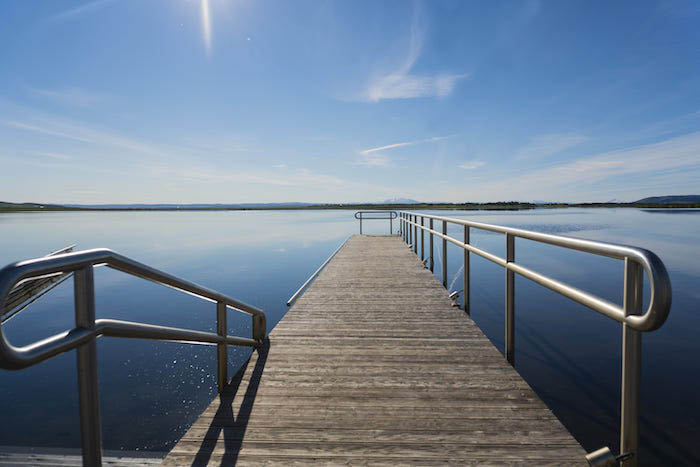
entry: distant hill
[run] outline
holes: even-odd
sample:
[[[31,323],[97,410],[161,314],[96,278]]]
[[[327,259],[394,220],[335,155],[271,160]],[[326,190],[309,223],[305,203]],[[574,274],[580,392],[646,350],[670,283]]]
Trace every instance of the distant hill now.
[[[0,211],[31,211],[54,210],[65,210],[64,206],[57,205],[34,203],[16,203],[4,202],[0,201]]]
[[[634,203],[657,203],[661,204],[682,203],[700,203],[700,195],[678,195],[676,196],[671,195],[667,196],[663,196],[649,197],[641,199]]]

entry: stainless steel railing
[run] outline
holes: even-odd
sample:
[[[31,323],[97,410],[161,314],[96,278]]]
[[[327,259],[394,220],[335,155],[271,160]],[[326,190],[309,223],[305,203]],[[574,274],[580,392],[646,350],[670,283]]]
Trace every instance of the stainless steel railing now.
[[[14,347],[6,338],[0,323],[0,368],[16,370],[28,367],[75,348],[77,352],[78,383],[83,463],[89,466],[101,465],[102,459],[96,339],[101,336],[148,339],[217,345],[217,371],[219,391],[227,384],[227,345],[257,346],[266,338],[266,318],[264,312],[254,307],[196,284],[171,275],[125,257],[107,249],[94,249],[18,262],[7,266],[0,270],[0,310],[13,289],[28,280],[74,272],[75,328],[23,347]],[[216,304],[217,332],[213,333],[127,321],[95,318],[95,301],[93,268],[101,265],[175,289]],[[227,334],[227,311],[228,307],[252,316],[252,338],[233,337]]]
[[[518,229],[414,212],[400,211],[400,234],[405,242],[418,254],[418,233],[420,229],[421,260],[424,260],[424,231],[429,233],[429,268],[433,270],[433,237],[442,238],[442,284],[447,287],[447,241],[463,249],[464,273],[463,297],[465,312],[470,313],[469,272],[470,253],[476,254],[505,268],[505,357],[510,364],[514,365],[515,343],[515,278],[516,273],[621,323],[623,332],[622,345],[622,370],[620,452],[619,460],[626,466],[636,466],[638,461],[639,433],[639,387],[641,368],[641,333],[656,330],[664,324],[670,311],[672,292],[670,279],[663,263],[653,252],[641,248],[541,233]],[[621,306],[520,265],[515,260],[515,238],[520,238],[622,260],[624,264],[624,298]],[[471,228],[505,234],[506,257],[502,258],[469,244]],[[646,272],[650,289],[650,301],[646,310],[642,310],[643,279]],[[447,235],[447,224],[463,226],[463,240],[458,240]],[[441,231],[434,230],[434,222],[441,223]],[[427,218],[429,226],[424,225]]]
[[[397,218],[399,214],[395,211],[387,210],[375,210],[371,211],[356,211],[354,217],[359,220],[359,233],[362,234],[363,232],[362,226],[363,224],[363,220],[389,220],[389,234],[393,236],[393,220]],[[384,217],[380,215],[385,214]]]
[[[321,265],[300,287],[289,299],[286,303],[287,307],[291,306],[314,280],[326,266],[347,242],[350,237],[348,237]]]

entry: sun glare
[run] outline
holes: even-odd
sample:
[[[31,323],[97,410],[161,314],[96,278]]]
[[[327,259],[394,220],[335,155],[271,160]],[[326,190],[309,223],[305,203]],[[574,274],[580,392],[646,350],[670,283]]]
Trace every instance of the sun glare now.
[[[205,48],[208,55],[211,51],[211,24],[210,9],[209,0],[201,0],[202,27],[203,37]]]

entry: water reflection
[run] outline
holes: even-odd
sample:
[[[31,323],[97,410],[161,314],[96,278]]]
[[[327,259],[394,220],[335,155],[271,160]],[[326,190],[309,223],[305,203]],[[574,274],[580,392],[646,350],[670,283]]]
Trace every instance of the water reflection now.
[[[74,242],[81,249],[107,246],[124,255],[230,295],[266,310],[271,328],[286,312],[284,302],[345,238],[359,228],[349,211],[267,211],[263,212],[173,212],[17,213],[0,215],[0,263],[39,256]],[[482,211],[435,213],[532,230],[635,245],[652,250],[667,264],[675,288],[671,316],[663,329],[644,337],[642,453],[651,462],[700,463],[689,447],[700,434],[700,403],[694,391],[700,381],[700,347],[695,340],[700,318],[697,312],[700,246],[700,209],[691,212],[620,209],[556,209],[506,212]],[[587,449],[617,443],[620,363],[620,325],[524,279],[516,278],[516,368]],[[103,338],[98,344],[105,447],[109,448],[167,450],[216,394],[214,347]],[[71,352],[22,372],[1,372],[0,397],[8,403],[0,405],[0,444],[79,447],[75,385],[75,358]],[[214,330],[214,305],[101,267],[96,270],[97,316]],[[618,261],[517,239],[516,260],[529,267],[620,304],[623,271]],[[496,346],[503,350],[504,272],[502,268],[472,254],[471,270],[472,316]],[[13,343],[23,344],[73,326],[72,281],[68,281],[7,324],[6,333]],[[472,230],[472,242],[477,246],[502,257],[505,252],[505,236]],[[448,282],[461,289],[461,251],[448,244]],[[250,333],[249,321],[229,313],[230,334]],[[247,359],[249,349],[230,349],[231,375]],[[386,234],[386,220],[363,223],[364,232]],[[450,234],[461,239],[460,228],[450,227]],[[442,257],[437,257],[434,271],[440,275]],[[436,240],[435,253],[440,256],[441,246]]]

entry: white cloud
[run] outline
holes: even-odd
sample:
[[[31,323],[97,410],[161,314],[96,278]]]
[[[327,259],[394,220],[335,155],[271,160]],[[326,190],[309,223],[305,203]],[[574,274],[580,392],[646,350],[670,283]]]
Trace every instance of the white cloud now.
[[[548,134],[532,138],[530,142],[515,153],[514,158],[523,160],[541,159],[560,152],[577,145],[588,139],[585,136],[572,134]]]
[[[15,120],[0,120],[1,124],[14,128],[67,139],[109,147],[115,147],[143,154],[149,154],[166,158],[170,156],[170,150],[132,139],[120,136],[104,131],[92,128],[79,123],[74,123],[62,118],[35,117],[30,118],[31,123]]]
[[[428,138],[420,140],[401,142],[357,151],[360,158],[356,164],[371,167],[388,167],[392,165],[391,159],[385,154],[383,154],[383,151],[424,143],[440,141],[451,137],[452,135],[447,136],[440,136]]]
[[[379,153],[362,153],[361,151],[359,160],[357,165],[361,165],[371,167],[387,167],[391,166],[391,159],[387,155]]]
[[[18,129],[35,132],[48,135],[69,139],[71,139],[82,142],[91,142],[91,140],[86,137],[61,131],[55,129],[17,121],[2,120],[0,122],[6,126]]]
[[[441,136],[412,141],[395,143],[383,146],[371,148],[359,151],[359,154],[366,155],[372,153],[395,148],[415,145],[420,143],[435,142],[443,140],[451,137],[452,135],[447,136]]]
[[[139,173],[144,173],[156,178],[162,178],[182,182],[209,183],[216,182],[233,183],[238,186],[245,185],[262,185],[282,187],[298,187],[305,188],[312,186],[319,190],[345,186],[346,182],[342,179],[331,175],[324,174],[305,168],[287,172],[274,174],[264,170],[250,169],[230,169],[219,167],[212,167],[204,166],[196,161],[191,162],[183,161],[178,165],[167,163],[158,164],[152,163],[138,167]]]
[[[510,199],[555,199],[565,201],[599,201],[618,197],[625,192],[630,200],[652,195],[651,190],[658,194],[677,193],[684,173],[692,173],[695,179],[691,182],[697,185],[696,173],[700,172],[700,132],[693,133],[659,142],[593,155],[542,170],[534,170],[496,182],[487,182],[474,187],[481,200]],[[447,198],[456,199],[463,197],[463,193],[451,192]],[[678,172],[670,176],[668,172]]]
[[[282,164],[273,165],[272,167],[278,169],[283,169],[287,168],[287,165],[282,163]]]
[[[371,79],[367,87],[360,96],[360,100],[375,102],[386,99],[401,99],[425,97],[446,97],[452,93],[458,81],[469,76],[469,73],[443,73],[431,76],[415,74],[411,72],[422,50],[424,32],[422,26],[422,15],[420,7],[416,2],[410,36],[408,53],[406,59],[395,69],[387,73],[381,73]]]
[[[367,149],[359,151],[359,154],[365,155],[373,153],[379,151],[401,147],[413,145],[419,143],[414,141],[412,142],[406,142],[396,143],[388,145],[372,148]]]
[[[63,160],[67,160],[72,159],[72,157],[64,154],[49,152],[35,152],[35,154],[42,156],[48,157],[54,159]]]
[[[62,12],[51,17],[46,21],[57,21],[69,19],[73,18],[77,16],[97,10],[109,4],[114,2],[116,0],[95,0],[81,5]]]
[[[41,89],[26,87],[26,90],[33,96],[43,98],[62,105],[67,105],[75,107],[91,107],[104,100],[104,96],[86,91],[78,88],[52,89]]]
[[[460,168],[468,170],[471,170],[479,168],[485,165],[486,164],[482,161],[474,160],[470,161],[467,161],[457,166]]]
[[[378,78],[370,84],[365,92],[365,98],[370,101],[375,102],[385,99],[400,99],[424,97],[445,97],[451,94],[455,86],[459,80],[468,76],[468,74],[447,74],[435,76],[420,76],[397,72]]]

